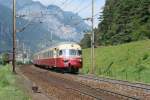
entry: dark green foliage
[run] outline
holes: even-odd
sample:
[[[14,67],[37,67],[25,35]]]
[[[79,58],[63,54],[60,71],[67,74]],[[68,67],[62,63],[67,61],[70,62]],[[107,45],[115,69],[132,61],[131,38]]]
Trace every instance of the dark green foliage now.
[[[114,62],[111,62],[108,66],[104,71],[104,74],[105,72],[108,76],[112,76],[112,69],[111,68]]]
[[[81,40],[80,44],[82,47],[83,48],[87,48],[91,47],[91,35],[89,34],[85,34],[83,39]]]
[[[143,61],[147,59],[149,57],[146,55],[144,55],[142,59],[138,59],[138,60],[135,66],[136,66],[136,70],[134,72],[138,74],[138,80],[141,80],[141,73],[145,70],[147,69],[145,65],[144,66]]]
[[[9,54],[8,53],[4,53],[3,52],[1,61],[3,65],[5,65],[9,63]]]
[[[143,60],[147,60],[149,58],[149,54],[145,53],[142,59]]]
[[[112,71],[111,70],[111,68],[114,62],[111,62],[104,72],[105,73]]]
[[[2,63],[2,55],[0,53],[0,66]]]
[[[106,3],[104,8],[103,15],[99,17],[102,21],[99,25],[97,30],[95,31],[96,35],[96,42],[97,44],[106,45],[113,45],[125,43],[133,41],[141,40],[146,39],[150,39],[150,0],[106,0]]]

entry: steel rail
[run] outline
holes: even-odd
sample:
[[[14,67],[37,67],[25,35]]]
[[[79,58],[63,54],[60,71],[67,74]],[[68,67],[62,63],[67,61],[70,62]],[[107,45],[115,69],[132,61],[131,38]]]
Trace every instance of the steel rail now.
[[[79,85],[88,87],[90,90],[94,90],[98,92],[106,92],[110,94],[116,95],[117,96],[124,97],[128,99],[137,100],[141,100],[139,99],[138,98],[125,95],[118,93],[107,90],[98,88],[94,88],[86,84],[79,82],[78,81]],[[97,97],[87,93],[80,91],[79,89],[69,88],[70,89],[77,91],[81,93],[86,94],[97,99]],[[57,77],[58,78],[61,80],[66,81],[71,81],[69,79]],[[99,97],[98,100],[101,100]],[[55,77],[56,77],[56,76],[55,75]],[[75,82],[76,82],[76,81],[75,80]]]
[[[108,78],[107,78],[102,77],[104,78],[100,77],[87,76],[80,75],[78,76],[86,79],[89,79],[97,81],[107,82],[108,83],[121,85],[130,87],[140,89],[146,90],[150,91],[150,86],[150,85],[141,83],[134,83],[127,81],[119,80]],[[149,88],[147,88],[148,86]],[[138,87],[138,85],[139,85],[139,86]]]

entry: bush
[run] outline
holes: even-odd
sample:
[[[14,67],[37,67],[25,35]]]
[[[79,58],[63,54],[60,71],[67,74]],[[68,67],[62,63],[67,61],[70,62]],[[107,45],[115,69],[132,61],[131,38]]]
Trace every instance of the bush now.
[[[14,77],[12,76],[10,68],[8,67],[11,67],[7,65],[4,67],[0,68],[0,77],[1,81],[0,82],[0,86],[5,87],[11,85],[9,84],[14,84],[15,80],[14,82]]]
[[[0,59],[0,66],[2,63],[2,59]]]
[[[5,65],[9,63],[9,54],[7,53],[3,53],[2,56],[2,61],[1,61],[3,65]]]

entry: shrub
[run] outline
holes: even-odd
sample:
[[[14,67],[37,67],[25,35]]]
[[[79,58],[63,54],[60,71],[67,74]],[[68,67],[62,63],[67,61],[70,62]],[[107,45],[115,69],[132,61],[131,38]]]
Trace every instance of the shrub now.
[[[9,54],[7,53],[3,53],[2,56],[2,61],[1,61],[3,65],[5,65],[9,63]]]

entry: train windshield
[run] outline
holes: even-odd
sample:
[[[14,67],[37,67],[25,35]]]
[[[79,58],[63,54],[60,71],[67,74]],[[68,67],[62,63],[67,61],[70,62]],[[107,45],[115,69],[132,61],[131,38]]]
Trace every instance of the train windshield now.
[[[59,51],[59,55],[68,56],[81,56],[82,55],[82,51],[80,50],[68,49],[64,49],[66,50],[61,50]]]

